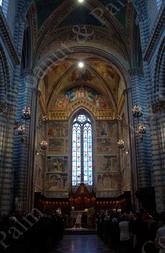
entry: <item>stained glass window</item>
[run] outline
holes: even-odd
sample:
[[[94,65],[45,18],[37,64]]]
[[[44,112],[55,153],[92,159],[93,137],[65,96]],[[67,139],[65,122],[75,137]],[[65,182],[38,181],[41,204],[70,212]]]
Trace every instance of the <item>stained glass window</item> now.
[[[81,184],[79,183],[84,183],[88,185],[92,185],[93,181],[93,168],[92,149],[93,151],[92,142],[92,129],[91,120],[84,114],[80,114],[74,119],[72,129],[72,185],[75,186]]]

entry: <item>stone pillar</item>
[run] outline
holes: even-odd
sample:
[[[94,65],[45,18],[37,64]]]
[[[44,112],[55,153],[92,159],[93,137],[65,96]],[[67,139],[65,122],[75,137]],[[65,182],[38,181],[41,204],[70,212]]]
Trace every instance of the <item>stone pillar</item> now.
[[[152,116],[151,120],[152,132],[153,150],[152,156],[153,158],[153,168],[154,166],[153,173],[153,182],[155,189],[155,195],[157,211],[161,212],[165,210],[165,159],[165,109],[161,109],[156,111]]]
[[[133,120],[133,126],[131,130],[134,132],[135,142],[136,165],[137,175],[137,194],[138,198],[141,194],[143,194],[142,198],[139,198],[140,202],[141,203],[143,207],[148,208],[149,205],[151,209],[151,203],[145,203],[145,199],[147,199],[147,194],[144,192],[150,192],[149,189],[151,186],[151,179],[152,165],[151,144],[150,129],[148,124],[148,120],[147,93],[145,85],[145,79],[143,75],[139,69],[133,69],[131,70],[130,71],[131,85],[132,102],[133,106],[138,105],[142,107],[143,113],[142,117],[138,118],[134,117]],[[140,123],[142,123],[146,128],[146,130],[141,139],[136,133],[137,128]]]
[[[9,214],[12,209],[13,201],[13,175],[12,158],[13,138],[14,113],[14,109],[11,105],[6,103],[7,104],[0,105],[0,124],[1,122],[0,129],[0,212],[2,215],[5,214]]]
[[[148,190],[146,188],[146,192],[148,191],[148,198],[152,199],[152,201],[151,205],[153,205],[152,209],[156,208],[155,207],[154,195],[153,180],[153,159],[152,152],[153,148],[152,137],[151,138],[152,134],[151,124],[150,120],[152,116],[151,99],[152,82],[151,75],[151,71],[149,63],[144,60],[143,61],[143,82],[142,80],[144,94],[143,92],[140,96],[144,97],[141,105],[142,105],[144,109],[145,115],[144,120],[147,132],[146,131],[145,137],[145,141],[144,148],[142,152],[144,152],[144,158],[146,157],[145,153],[149,154],[147,156],[146,162],[149,174],[150,174],[150,186],[148,185],[149,186]],[[139,0],[133,0],[134,5],[137,12],[137,24],[139,25],[141,44],[142,52],[143,60],[145,55],[145,54],[150,38],[150,29],[148,16],[147,9],[147,1]],[[142,194],[145,194],[143,190]]]
[[[15,124],[15,116],[16,110],[18,85],[19,81],[20,73],[20,65],[15,65],[19,62],[10,56],[13,56],[8,54],[8,49],[5,52],[5,57],[9,56],[8,59],[11,59],[10,64],[3,64],[3,68],[5,65],[5,69],[0,68],[1,73],[0,73],[3,80],[1,78],[1,84],[0,95],[1,99],[0,112],[0,120],[1,124],[0,128],[1,132],[0,137],[1,135],[0,166],[0,212],[3,214],[9,214],[13,209],[13,198],[14,180],[13,157],[13,136]],[[18,56],[21,56],[22,50],[22,46],[24,27],[25,23],[22,19],[20,15],[18,14],[15,20],[15,24],[14,39],[15,45],[11,39],[10,43],[17,49]],[[4,96],[1,96],[4,91]],[[3,45],[6,46],[6,50],[8,45]],[[7,26],[5,30],[8,30]],[[3,30],[1,34],[3,36]],[[2,87],[4,88],[2,92]]]
[[[135,139],[135,131],[133,131],[134,127],[133,121],[132,110],[132,97],[131,86],[130,88],[131,82],[126,90],[124,90],[124,93],[126,104],[128,115],[128,120],[129,124],[128,128],[129,132],[129,139],[128,148],[130,156],[131,170],[131,195],[133,207],[134,210],[138,210],[139,208],[139,204],[136,197],[136,193],[138,189],[137,166],[136,162],[136,158]]]
[[[35,131],[36,107],[37,107],[37,96],[38,92],[36,88],[36,78],[30,73],[24,73],[21,78],[19,93],[18,107],[17,112],[17,122],[23,124],[25,127],[25,134],[19,136],[18,134],[15,138],[15,151],[14,155],[15,167],[15,197],[19,203],[19,212],[28,211],[32,208],[33,188],[33,168],[35,148],[35,137],[34,139]],[[22,111],[26,106],[31,108],[31,118],[26,120],[22,118]]]

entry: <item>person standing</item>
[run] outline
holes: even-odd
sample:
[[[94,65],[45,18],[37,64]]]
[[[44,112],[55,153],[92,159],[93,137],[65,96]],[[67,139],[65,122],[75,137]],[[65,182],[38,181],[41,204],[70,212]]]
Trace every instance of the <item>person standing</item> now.
[[[159,253],[165,253],[165,212],[164,212],[160,214],[160,219],[161,225],[158,229],[156,233],[155,243],[159,250]]]

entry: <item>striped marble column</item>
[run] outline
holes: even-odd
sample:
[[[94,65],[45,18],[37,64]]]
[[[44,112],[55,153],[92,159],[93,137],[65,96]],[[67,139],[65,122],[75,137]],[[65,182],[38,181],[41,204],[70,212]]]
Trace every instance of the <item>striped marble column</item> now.
[[[159,111],[155,112],[153,117],[152,118],[152,128],[153,154],[153,164],[154,168],[153,173],[153,181],[155,189],[155,192],[156,204],[158,212],[164,211],[165,209],[165,109],[161,108]]]
[[[35,120],[36,112],[36,105],[38,92],[36,88],[36,80],[34,76],[28,73],[23,73],[21,79],[19,90],[19,96],[17,114],[17,121],[25,125],[25,133],[21,136],[17,135],[15,138],[14,162],[15,172],[15,197],[19,203],[19,210],[21,212],[30,210],[32,206],[33,190],[33,174],[34,152],[35,154],[34,147]],[[22,119],[22,110],[26,107],[24,106],[30,107],[31,111],[31,119],[26,120]]]
[[[150,137],[150,133],[147,125],[146,126],[147,120],[148,113],[147,108],[147,104],[145,84],[145,80],[143,74],[137,69],[132,69],[134,70],[130,70],[131,83],[132,93],[132,98],[133,106],[135,105],[139,105],[142,107],[143,113],[142,117],[138,118],[134,118],[134,125],[132,129],[133,132],[134,130],[134,135],[136,139],[135,143],[136,147],[136,156],[137,172],[138,189],[149,187],[151,186],[151,173],[152,163],[151,150],[151,146],[149,142]],[[144,124],[146,127],[146,130],[141,139],[136,133],[137,128],[140,123]]]

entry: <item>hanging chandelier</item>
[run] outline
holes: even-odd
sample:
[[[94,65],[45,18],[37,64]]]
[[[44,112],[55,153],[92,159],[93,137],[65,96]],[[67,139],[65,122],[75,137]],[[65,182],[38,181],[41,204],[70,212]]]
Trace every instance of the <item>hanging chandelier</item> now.
[[[125,143],[123,139],[119,139],[117,143],[117,144],[120,149],[124,149]]]
[[[40,143],[40,146],[42,150],[47,150],[48,146],[48,142],[44,140],[43,139]]]
[[[42,122],[47,122],[48,121],[48,117],[45,113],[45,115],[42,115]]]
[[[137,105],[135,105],[132,110],[134,118],[135,117],[141,117],[143,115],[142,108],[141,106]]]
[[[140,123],[137,128],[136,132],[138,136],[142,137],[143,135],[146,131],[146,126],[145,128],[144,124]]]
[[[30,119],[31,117],[31,111],[30,107],[25,106],[25,107],[22,111],[22,116],[26,121],[26,119]]]
[[[18,131],[18,135],[24,135],[26,130],[24,123],[23,125],[18,126],[17,131]]]

